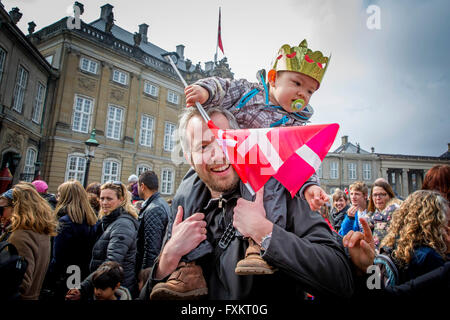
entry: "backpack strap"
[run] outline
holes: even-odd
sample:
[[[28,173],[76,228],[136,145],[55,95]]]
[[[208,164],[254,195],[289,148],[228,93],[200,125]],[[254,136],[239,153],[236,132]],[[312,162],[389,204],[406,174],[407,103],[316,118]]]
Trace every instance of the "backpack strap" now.
[[[6,241],[2,241],[1,243],[0,241],[0,251],[3,251],[4,249],[9,251],[11,255],[18,255],[18,252],[16,247],[11,243]]]
[[[395,264],[389,255],[381,254],[380,254],[375,257],[374,262],[375,265],[380,265],[383,267],[383,271],[386,278],[384,282],[385,287],[386,286],[394,286],[399,284],[399,272],[396,265]]]

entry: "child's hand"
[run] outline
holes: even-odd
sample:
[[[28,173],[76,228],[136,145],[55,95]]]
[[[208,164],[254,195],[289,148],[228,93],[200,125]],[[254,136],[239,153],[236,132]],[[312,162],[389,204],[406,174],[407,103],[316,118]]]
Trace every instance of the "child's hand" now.
[[[311,209],[311,210],[315,211],[319,210],[321,206],[325,203],[329,201],[329,197],[328,196],[323,189],[316,185],[312,185],[308,187],[307,187],[305,191],[304,190],[304,195]]]
[[[190,107],[195,105],[195,102],[199,102],[201,104],[205,103],[208,99],[209,95],[208,91],[204,88],[198,85],[190,85],[185,88],[186,103],[186,107]]]
[[[65,300],[80,300],[81,298],[81,293],[79,289],[73,288],[75,289],[70,289],[67,293],[65,297]]]

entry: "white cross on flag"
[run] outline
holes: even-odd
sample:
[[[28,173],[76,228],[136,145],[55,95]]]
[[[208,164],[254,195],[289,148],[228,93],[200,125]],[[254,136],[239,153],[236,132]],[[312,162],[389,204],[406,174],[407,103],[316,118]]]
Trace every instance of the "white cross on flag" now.
[[[319,167],[334,142],[339,128],[339,124],[312,125],[293,127],[282,127],[255,129],[221,130],[216,127],[213,122],[209,120],[208,125],[214,134],[218,142],[222,147],[229,160],[244,183],[249,183],[256,193],[272,176],[285,186],[293,198],[301,187]]]

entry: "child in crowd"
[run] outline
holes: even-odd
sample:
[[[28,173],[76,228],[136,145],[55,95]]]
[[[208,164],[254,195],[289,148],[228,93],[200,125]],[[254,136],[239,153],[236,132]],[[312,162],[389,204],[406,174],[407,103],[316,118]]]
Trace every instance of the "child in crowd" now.
[[[365,183],[361,181],[358,181],[349,186],[350,192],[351,207],[347,210],[347,214],[344,219],[341,225],[339,232],[340,236],[345,236],[350,230],[363,232],[363,228],[359,221],[359,218],[367,218],[368,192],[368,188]],[[370,225],[371,229],[373,229],[373,225]]]
[[[218,107],[230,111],[235,117],[240,128],[264,128],[280,126],[296,126],[305,125],[313,114],[313,110],[309,103],[312,96],[319,88],[330,59],[318,51],[312,52],[308,47],[305,39],[297,46],[283,45],[277,54],[266,81],[264,70],[259,71],[257,76],[260,83],[252,83],[244,79],[234,80],[215,77],[202,79],[185,88],[186,106],[191,108],[197,102],[201,103],[206,110],[213,107]],[[260,246],[250,239],[245,259],[239,261],[235,270],[238,275],[266,274],[272,274],[275,270],[259,256]],[[314,174],[302,187],[299,191],[299,195],[308,202],[312,210],[319,210],[322,205],[328,201],[328,196],[319,186],[318,176]],[[284,228],[286,221],[283,210],[269,208],[266,210],[268,219]],[[212,247],[204,242],[186,256],[187,260],[192,261],[212,251]],[[172,289],[179,286],[173,283],[163,289],[173,292],[173,296],[189,297],[188,293]],[[273,197],[271,188],[265,188],[264,199]],[[195,212],[185,212],[185,218]]]
[[[112,261],[107,261],[100,265],[100,267],[96,270],[92,276],[92,281],[94,288],[94,300],[132,300],[131,295],[127,288],[120,286],[120,284],[123,278],[123,270],[121,266],[116,262]]]

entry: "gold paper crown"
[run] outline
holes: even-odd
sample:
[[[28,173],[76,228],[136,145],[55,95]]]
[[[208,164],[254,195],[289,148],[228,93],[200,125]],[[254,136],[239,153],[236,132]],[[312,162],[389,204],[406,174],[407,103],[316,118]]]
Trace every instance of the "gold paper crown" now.
[[[286,44],[281,47],[274,62],[273,67],[274,71],[292,71],[301,73],[309,76],[318,81],[319,85],[320,85],[329,63],[330,57],[323,56],[322,52],[318,51],[313,52],[312,50],[308,48],[306,38],[297,47],[291,47],[290,45]]]

